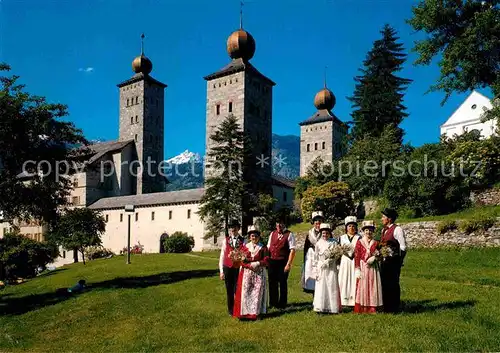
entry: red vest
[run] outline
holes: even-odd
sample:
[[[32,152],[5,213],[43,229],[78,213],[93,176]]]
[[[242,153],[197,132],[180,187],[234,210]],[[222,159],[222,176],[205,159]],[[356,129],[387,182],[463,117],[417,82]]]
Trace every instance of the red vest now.
[[[382,232],[381,241],[384,242],[394,250],[396,254],[399,254],[400,250],[400,245],[397,239],[394,238],[394,231],[396,227],[395,223],[394,225],[393,225],[389,228],[383,230]]]
[[[226,237],[226,243],[224,251],[223,264],[224,267],[237,268],[241,265],[239,264],[233,264],[232,259],[231,261],[230,254],[232,250],[234,250],[231,243],[231,237]],[[237,240],[236,248],[243,252],[244,248],[243,246],[244,244],[244,238],[238,235]]]
[[[276,230],[271,233],[271,239],[269,251],[270,251],[270,258],[273,260],[281,260],[288,259],[289,253],[290,255],[290,250],[288,240],[288,235],[283,235],[281,239],[278,239],[278,233]]]

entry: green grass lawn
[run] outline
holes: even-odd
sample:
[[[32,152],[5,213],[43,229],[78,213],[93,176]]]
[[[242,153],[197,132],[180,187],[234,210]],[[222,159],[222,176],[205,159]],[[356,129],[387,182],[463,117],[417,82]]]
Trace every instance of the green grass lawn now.
[[[224,284],[218,279],[217,253],[137,255],[132,256],[132,265],[126,265],[123,257],[91,261],[87,265],[75,264],[44,275],[20,285],[7,287],[0,294],[0,351],[18,351],[22,350],[54,352],[70,351],[135,352],[165,351],[172,352],[213,351],[383,351],[500,351],[500,273],[498,265],[500,260],[500,249],[473,249],[461,251],[415,251],[409,253],[402,274],[402,295],[405,305],[405,312],[399,315],[377,314],[372,316],[347,313],[330,316],[319,316],[311,310],[312,297],[302,292],[299,284],[301,257],[298,253],[289,281],[289,307],[285,312],[271,311],[265,319],[255,322],[241,322],[226,315]],[[56,288],[71,286],[81,278],[85,278],[91,287],[89,291],[62,301],[54,295]]]

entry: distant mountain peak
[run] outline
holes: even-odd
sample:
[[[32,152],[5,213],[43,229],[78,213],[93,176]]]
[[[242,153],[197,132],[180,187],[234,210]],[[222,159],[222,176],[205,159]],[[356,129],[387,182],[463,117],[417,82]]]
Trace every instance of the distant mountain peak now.
[[[201,163],[201,158],[199,154],[185,150],[185,151],[178,155],[167,160],[167,163],[176,164],[183,164],[192,162],[197,163]]]

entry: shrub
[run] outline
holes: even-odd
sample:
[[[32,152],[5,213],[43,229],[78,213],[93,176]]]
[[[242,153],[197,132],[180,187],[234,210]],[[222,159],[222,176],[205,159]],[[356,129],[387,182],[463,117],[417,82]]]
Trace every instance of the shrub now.
[[[354,213],[354,204],[349,187],[346,183],[332,181],[323,185],[307,189],[304,193],[301,206],[302,210],[303,219],[310,219],[312,212],[318,210],[323,210],[325,217],[328,222],[335,223]]]
[[[169,238],[165,239],[164,244],[165,252],[170,253],[186,253],[191,251],[195,244],[193,237],[187,235],[187,233],[179,232],[174,232]]]
[[[92,260],[101,258],[105,258],[109,256],[114,254],[111,250],[100,246],[93,246],[85,249],[85,256],[88,260]]]
[[[36,276],[40,267],[43,271],[48,263],[52,263],[58,255],[57,247],[45,242],[40,242],[33,240],[21,235],[13,234],[6,234],[0,241],[0,279],[14,280],[20,278],[30,278]]]
[[[456,230],[458,227],[457,222],[453,220],[445,220],[447,221],[442,221],[438,224],[437,229],[438,233],[440,234],[444,234],[449,231]]]
[[[415,210],[408,206],[403,206],[398,209],[399,217],[403,219],[409,219],[416,218],[416,214]]]
[[[479,217],[471,219],[472,220],[466,220],[461,222],[459,227],[460,231],[461,231],[467,234],[473,233],[473,232],[482,230],[485,231],[492,227],[493,226],[495,222],[495,218],[486,216],[479,216]]]

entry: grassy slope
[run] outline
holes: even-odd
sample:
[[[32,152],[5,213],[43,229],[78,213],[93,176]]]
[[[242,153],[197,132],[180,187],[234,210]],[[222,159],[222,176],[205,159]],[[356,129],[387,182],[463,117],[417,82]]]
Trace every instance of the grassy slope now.
[[[267,351],[271,350],[298,351],[314,350],[345,351],[500,351],[500,306],[497,301],[500,294],[499,249],[479,249],[458,252],[444,251],[417,251],[409,254],[402,275],[403,298],[406,303],[406,312],[398,316],[379,314],[372,316],[355,315],[351,313],[332,316],[320,316],[311,311],[310,305],[312,298],[301,291],[299,283],[301,256],[299,252],[289,282],[290,303],[295,304],[285,313],[272,311],[269,318],[256,322],[240,322],[227,316],[225,309],[225,293],[223,284],[217,277],[217,252],[188,255],[151,255],[133,256],[131,265],[127,266],[123,257],[93,261],[85,265],[77,264],[18,286],[10,287],[0,293],[0,350],[72,351]],[[93,287],[90,291],[58,303],[53,293],[56,288],[73,285],[79,278],[85,278]]]

